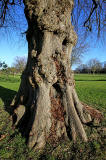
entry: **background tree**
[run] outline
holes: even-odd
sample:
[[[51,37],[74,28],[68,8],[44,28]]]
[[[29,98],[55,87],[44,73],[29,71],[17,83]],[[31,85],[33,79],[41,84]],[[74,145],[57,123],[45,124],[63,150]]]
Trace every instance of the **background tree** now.
[[[8,65],[4,62],[1,62],[0,60],[0,68],[3,70],[7,69]]]
[[[98,74],[98,71],[99,73],[102,68],[102,66],[100,62],[100,61],[95,58],[96,59],[91,59],[89,60],[87,66],[88,64],[88,69],[94,74],[96,71]]]
[[[2,62],[0,60],[0,69],[2,66]]]
[[[89,69],[87,65],[88,64],[81,64],[75,69],[75,73],[89,73]]]
[[[75,73],[91,73],[89,74],[94,73],[106,73],[105,70],[105,65],[102,65],[106,63],[104,62],[103,64],[98,60],[95,58],[94,59],[90,59],[86,64],[81,64],[75,69]]]
[[[102,67],[100,71],[100,73],[106,73],[106,61],[105,61],[101,63],[101,67]]]
[[[15,99],[13,103],[14,115],[14,119],[15,125],[20,127],[21,132],[27,137],[29,147],[33,147],[40,148],[44,146],[46,142],[56,142],[63,137],[68,139],[67,129],[68,127],[69,133],[74,141],[76,141],[76,136],[79,135],[86,143],[87,137],[83,124],[87,124],[91,119],[91,117],[87,111],[87,108],[80,102],[76,93],[74,83],[72,70],[71,72],[70,67],[70,55],[73,46],[75,46],[77,38],[70,20],[71,19],[70,14],[72,12],[74,1],[72,0],[41,0],[23,0],[25,7],[25,14],[28,24],[28,29],[26,33],[28,44],[28,61],[25,69],[21,77],[21,82],[19,90]],[[86,14],[86,19],[84,25],[88,30],[92,30],[91,21],[92,17],[97,10],[97,14],[101,15],[100,9],[101,7],[102,1],[92,0],[90,4],[88,1],[81,1],[77,0],[77,7],[82,7]],[[9,5],[14,5],[16,1],[2,0],[1,3],[2,3],[1,20],[1,25],[3,25],[6,19],[5,15]],[[98,32],[101,29],[99,24]],[[72,18],[75,19],[74,14],[73,14]]]
[[[8,67],[7,71],[9,75],[10,74],[15,75],[17,74],[17,71],[15,67]]]
[[[79,41],[75,47],[73,47],[71,57],[71,66],[73,66],[75,64],[81,64],[82,62],[82,60],[81,59],[88,49],[89,48],[87,43],[84,43],[84,39],[83,41],[82,39],[80,43]]]
[[[25,57],[21,57],[17,56],[14,61],[13,66],[13,68],[15,68],[17,73],[22,73],[25,68],[27,62],[27,58]]]
[[[7,64],[3,63],[3,67],[2,65],[3,70],[6,70],[8,66]]]

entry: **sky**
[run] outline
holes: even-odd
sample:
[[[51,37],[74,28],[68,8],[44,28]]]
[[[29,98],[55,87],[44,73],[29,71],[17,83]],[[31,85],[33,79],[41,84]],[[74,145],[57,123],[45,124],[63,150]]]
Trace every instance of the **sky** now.
[[[28,46],[27,42],[24,35],[24,38],[19,32],[18,34],[14,32],[14,34],[12,35],[6,36],[8,35],[2,36],[2,39],[0,41],[0,59],[1,61],[5,61],[8,66],[12,66],[15,60],[16,56],[23,57],[23,56],[27,57],[28,51]],[[95,58],[99,60],[101,62],[102,62],[106,61],[106,44],[101,42],[101,38],[99,41],[99,44],[98,42],[92,43],[93,39],[89,38],[89,41],[88,41],[91,47],[85,52],[81,59],[82,63],[85,64],[91,59]],[[80,64],[75,64],[77,65],[73,65],[72,68],[75,69]]]
[[[15,60],[16,56],[18,56],[23,57],[23,56],[27,57],[28,51],[28,47],[27,42],[23,39],[20,38],[20,41],[17,37],[17,42],[16,40],[14,41],[6,39],[6,36],[0,43],[0,59],[1,61],[5,61],[8,65],[9,66],[11,67]],[[93,58],[97,58],[100,62],[102,62],[106,61],[106,45],[100,45],[99,47],[95,45],[96,46],[91,47],[88,51],[84,53],[83,57],[81,59],[83,64],[86,64],[89,60]],[[75,65],[73,65],[73,69],[74,69],[79,65],[77,64]],[[89,43],[91,42],[90,40]],[[15,37],[16,39],[16,36]]]
[[[98,48],[98,46],[94,46],[90,48],[89,49],[88,51],[84,53],[83,58],[82,56],[81,61],[83,64],[87,64],[87,62],[91,59],[95,59],[95,58],[101,62],[102,64],[105,60],[106,62],[106,44],[105,46],[103,45],[99,46]],[[72,69],[74,69],[80,65],[78,64],[76,64],[72,66]]]
[[[6,39],[6,36],[5,39],[0,42],[0,59],[1,61],[5,61],[6,65],[7,63],[10,68],[13,64],[15,60],[15,59],[17,56],[22,57],[24,56],[27,57],[28,51],[28,46],[26,41],[22,39],[21,40],[17,40],[17,41],[13,39],[13,41],[11,40]]]
[[[0,59],[1,61],[5,61],[8,65],[9,66],[11,67],[15,60],[16,56],[21,56],[19,57],[27,56],[28,52],[28,45],[26,40],[25,39],[25,35],[23,38],[21,33],[25,32],[27,28],[27,23],[25,19],[24,12],[24,7],[22,6],[21,8],[17,7],[16,9],[15,7],[15,11],[17,11],[18,15],[15,15],[15,20],[18,25],[7,31],[7,33],[5,33],[5,30],[0,30]],[[100,37],[99,42],[98,42],[94,40],[95,38],[95,36],[91,37],[89,35],[88,43],[89,43],[91,47],[88,50],[88,51],[84,53],[83,57],[81,59],[83,64],[87,63],[90,59],[95,58],[96,58],[101,62],[102,62],[106,61],[106,44],[100,41],[104,41]],[[77,63],[75,66],[74,64],[72,68],[75,69],[78,65]],[[11,7],[10,10],[13,16],[14,10],[12,11]],[[18,24],[17,22],[18,19]],[[18,30],[17,28],[18,26]]]

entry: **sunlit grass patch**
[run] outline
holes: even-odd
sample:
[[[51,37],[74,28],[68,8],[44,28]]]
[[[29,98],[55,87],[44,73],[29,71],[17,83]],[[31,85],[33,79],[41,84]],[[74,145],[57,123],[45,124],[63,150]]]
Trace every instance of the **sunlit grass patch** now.
[[[74,76],[76,81],[106,81],[106,74],[75,74]]]
[[[13,83],[20,82],[20,76],[18,75],[12,75],[4,74],[0,74],[0,82],[8,82]]]
[[[98,109],[103,110],[101,109],[106,109],[106,81],[76,81],[76,89],[79,97],[81,101],[82,101],[97,108]]]

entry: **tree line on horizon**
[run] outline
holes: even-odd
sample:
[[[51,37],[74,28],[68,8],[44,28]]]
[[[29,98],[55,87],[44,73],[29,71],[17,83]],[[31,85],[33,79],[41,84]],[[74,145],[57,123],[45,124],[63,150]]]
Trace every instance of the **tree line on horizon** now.
[[[16,75],[17,74],[21,74],[25,68],[27,62],[27,58],[23,56],[24,57],[20,57],[18,56],[16,57],[15,57],[14,61],[11,67],[10,67],[4,62],[0,61],[0,71],[7,74],[11,74]]]
[[[106,73],[106,62],[105,60],[102,64],[98,59],[94,58],[95,59],[91,59],[85,64],[80,64],[74,71],[74,73],[86,73],[90,74],[101,73]],[[25,56],[21,57],[17,56],[14,60],[14,61],[11,67],[10,67],[3,61],[4,62],[0,61],[0,70],[4,73],[16,75],[17,74],[21,74],[25,68],[27,61],[27,57],[23,57]],[[77,60],[77,57],[76,58]]]
[[[91,59],[85,64],[80,64],[74,71],[74,73],[86,73],[90,74],[101,73],[106,73],[106,61],[105,61],[101,63],[98,59],[94,58],[95,59]]]

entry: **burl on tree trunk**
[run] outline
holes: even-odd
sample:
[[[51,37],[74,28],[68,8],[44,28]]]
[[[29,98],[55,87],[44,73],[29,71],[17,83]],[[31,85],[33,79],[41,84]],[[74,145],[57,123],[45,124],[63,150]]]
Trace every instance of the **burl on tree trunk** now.
[[[91,117],[88,111],[84,106],[79,100],[75,90],[75,87],[73,78],[73,74],[70,68],[70,55],[73,47],[76,43],[77,37],[73,29],[71,22],[71,13],[73,6],[73,0],[24,0],[25,9],[25,13],[28,24],[28,28],[26,37],[28,42],[28,58],[27,65],[22,75],[20,87],[16,97],[15,97],[13,105],[14,107],[14,113],[13,118],[15,126],[20,126],[21,130],[28,139],[28,146],[31,147],[40,148],[44,146],[46,142],[55,142],[62,138],[67,138],[69,134],[71,135],[73,140],[76,141],[76,136],[79,135],[86,143],[87,137],[83,125],[91,121]],[[67,135],[67,127],[69,132]]]

